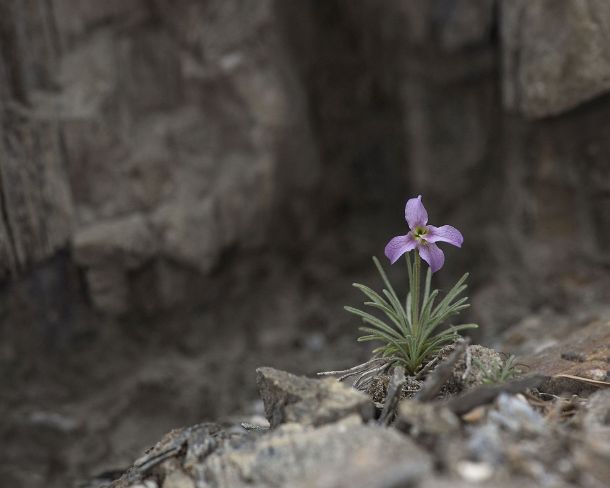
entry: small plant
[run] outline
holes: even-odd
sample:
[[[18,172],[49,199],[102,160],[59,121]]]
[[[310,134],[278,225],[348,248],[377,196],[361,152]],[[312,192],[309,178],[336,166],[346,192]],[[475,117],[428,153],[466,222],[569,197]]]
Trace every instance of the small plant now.
[[[478,359],[473,359],[473,363],[481,370],[483,377],[483,384],[494,384],[507,382],[523,373],[516,362],[515,364],[516,358],[514,355],[510,355],[507,359],[500,364],[494,363],[490,368],[486,368],[484,364]]]
[[[373,260],[385,286],[380,294],[362,284],[354,284],[369,300],[363,303],[372,309],[383,313],[383,319],[371,313],[352,307],[344,307],[347,311],[360,317],[366,325],[359,328],[364,334],[357,341],[377,341],[383,344],[372,352],[375,356],[387,359],[390,363],[403,365],[407,373],[414,374],[445,345],[455,342],[459,336],[458,331],[475,328],[476,324],[451,325],[439,331],[449,318],[469,307],[468,297],[459,297],[467,288],[466,281],[469,273],[464,274],[447,294],[436,304],[440,291],[431,289],[431,276],[444,265],[444,253],[435,243],[443,241],[461,248],[463,241],[461,233],[452,226],[435,227],[427,224],[427,213],[419,197],[408,200],[405,210],[405,217],[410,229],[407,235],[394,237],[385,248],[385,253],[392,265],[405,253],[408,274],[409,290],[404,301],[400,300],[378,259]],[[421,258],[429,265],[421,293]],[[414,251],[411,259],[409,255],[410,251]]]

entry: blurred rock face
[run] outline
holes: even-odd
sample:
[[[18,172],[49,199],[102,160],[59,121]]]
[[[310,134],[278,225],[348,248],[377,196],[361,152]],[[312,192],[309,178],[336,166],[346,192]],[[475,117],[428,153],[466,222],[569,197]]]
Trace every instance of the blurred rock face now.
[[[456,259],[479,266],[484,281],[497,269],[529,268],[542,276],[565,256],[586,254],[598,258],[610,241],[608,98],[602,96],[610,87],[609,15],[607,2],[596,0],[552,2],[457,0],[299,2],[219,0],[142,1],[12,0],[0,5],[0,134],[0,279],[8,281],[69,246],[74,261],[83,272],[93,306],[114,315],[142,305],[129,298],[145,280],[151,308],[169,308],[190,292],[188,276],[209,274],[226,250],[251,248],[290,238],[306,245],[321,218],[315,216],[333,198],[352,204],[363,196],[341,184],[348,173],[363,170],[359,157],[347,149],[369,135],[384,141],[384,151],[407,152],[402,175],[407,192],[424,194],[442,216],[465,232],[469,246]],[[353,121],[378,115],[378,98],[395,107],[386,121],[401,136],[382,139]],[[391,184],[375,178],[378,168],[363,164],[372,192]],[[335,62],[323,61],[329,52]]]
[[[15,80],[2,95],[2,104],[16,111],[4,113],[5,141],[2,150],[14,157],[2,160],[3,192],[2,275],[12,276],[67,245],[72,245],[76,262],[84,270],[92,301],[97,308],[114,314],[126,311],[129,306],[130,273],[161,257],[174,264],[156,268],[156,283],[172,281],[171,269],[185,267],[200,273],[208,273],[226,247],[261,245],[270,221],[279,213],[298,219],[293,211],[318,179],[319,169],[303,92],[280,36],[272,1],[262,1],[248,7],[240,2],[157,1],[89,2],[59,0],[43,11],[40,2],[6,2],[3,11],[10,42],[3,53],[2,76]],[[158,295],[159,306],[170,305],[186,290],[175,287]]]
[[[559,5],[551,0],[529,2],[525,0],[505,1],[501,5],[501,16],[500,29],[503,45],[503,85],[505,106],[532,117],[541,117],[560,114],[610,90],[610,52],[607,48],[610,37],[610,4],[599,0],[571,1]]]

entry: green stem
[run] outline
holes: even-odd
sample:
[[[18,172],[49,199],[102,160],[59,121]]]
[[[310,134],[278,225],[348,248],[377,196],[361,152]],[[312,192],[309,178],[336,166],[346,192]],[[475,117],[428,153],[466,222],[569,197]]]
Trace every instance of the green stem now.
[[[413,330],[413,334],[416,338],[419,334],[419,308],[420,286],[420,274],[421,262],[419,254],[415,249],[413,261],[413,276],[411,294],[411,306]]]
[[[412,267],[411,258],[409,253],[405,253],[405,260],[407,265],[408,285],[408,290],[410,291],[412,284],[413,275],[412,272]],[[405,310],[408,310],[407,303],[410,299],[410,293],[407,293],[405,299]],[[410,316],[409,319],[411,318]]]

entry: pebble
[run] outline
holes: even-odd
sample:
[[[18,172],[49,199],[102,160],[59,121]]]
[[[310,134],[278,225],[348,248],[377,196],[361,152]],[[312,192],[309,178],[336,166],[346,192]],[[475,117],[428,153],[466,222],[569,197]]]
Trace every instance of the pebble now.
[[[497,410],[492,410],[489,414],[489,418],[498,425],[514,432],[531,432],[540,433],[544,431],[546,427],[545,419],[537,412],[523,399],[513,395],[501,394],[497,400]]]
[[[466,461],[460,461],[456,466],[456,470],[463,479],[470,482],[477,483],[488,480],[493,476],[494,470],[490,464],[478,462]]]

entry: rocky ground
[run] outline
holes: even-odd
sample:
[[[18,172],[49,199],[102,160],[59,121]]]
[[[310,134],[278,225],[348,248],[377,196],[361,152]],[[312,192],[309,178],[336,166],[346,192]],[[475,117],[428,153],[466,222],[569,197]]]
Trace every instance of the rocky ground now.
[[[313,379],[266,367],[257,368],[257,382],[263,408],[215,423],[198,424],[169,432],[114,482],[101,478],[90,480],[87,486],[120,488],[271,487],[395,487],[494,486],[605,487],[610,479],[610,369],[610,320],[597,320],[544,351],[517,359],[513,378],[497,375],[507,358],[492,350],[462,341],[444,351],[440,360],[419,378],[407,378],[398,367],[375,379],[384,386],[384,399],[374,398],[380,392],[374,388],[364,392],[334,378]]]
[[[353,280],[374,284],[373,275],[365,276],[361,269],[327,266],[331,258],[320,253],[297,274],[273,256],[276,271],[263,276],[240,261],[231,267],[244,275],[213,277],[219,294],[208,293],[209,304],[141,323],[135,316],[121,322],[93,320],[87,314],[74,319],[84,327],[74,331],[78,340],[72,354],[42,350],[27,363],[5,342],[2,349],[2,368],[8,372],[1,395],[0,437],[7,448],[0,460],[0,475],[7,486],[38,488],[105,486],[127,473],[120,483],[156,487],[207,486],[378,486],[401,486],[421,480],[422,487],[467,484],[477,477],[488,483],[521,483],[520,477],[540,486],[603,486],[608,449],[603,412],[610,353],[610,317],[603,280],[583,282],[576,272],[567,294],[558,279],[538,310],[528,312],[521,301],[492,299],[486,287],[474,292],[472,319],[480,323],[482,336],[500,352],[473,344],[456,359],[445,382],[420,392],[452,354],[449,350],[424,376],[405,379],[401,404],[384,412],[388,387],[392,385],[393,372],[375,378],[364,393],[353,392],[345,386],[330,378],[309,380],[261,369],[257,387],[256,370],[264,365],[316,379],[316,372],[348,368],[366,361],[370,352],[356,341],[356,323],[340,306],[359,302],[358,291],[346,284]],[[492,380],[509,353],[518,354],[519,380],[534,376],[534,381],[496,390],[480,383]],[[167,452],[161,445],[159,459],[143,453],[171,431],[179,438]],[[524,317],[509,327],[499,327],[501,315]],[[147,461],[128,471],[129,465],[144,455]],[[241,333],[222,325],[239,322]],[[538,385],[536,375],[546,379]]]

